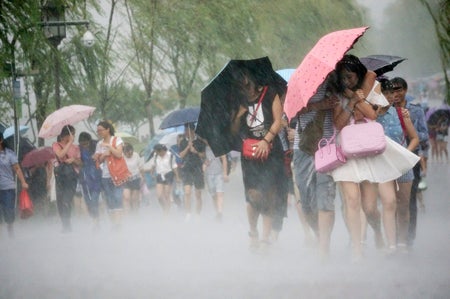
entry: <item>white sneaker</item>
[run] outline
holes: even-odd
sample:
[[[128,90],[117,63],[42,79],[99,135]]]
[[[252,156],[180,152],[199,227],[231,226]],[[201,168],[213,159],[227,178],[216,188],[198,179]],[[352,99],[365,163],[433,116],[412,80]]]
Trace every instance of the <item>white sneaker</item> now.
[[[419,182],[418,186],[418,189],[421,190],[425,190],[427,189],[427,185],[424,179],[423,179]]]

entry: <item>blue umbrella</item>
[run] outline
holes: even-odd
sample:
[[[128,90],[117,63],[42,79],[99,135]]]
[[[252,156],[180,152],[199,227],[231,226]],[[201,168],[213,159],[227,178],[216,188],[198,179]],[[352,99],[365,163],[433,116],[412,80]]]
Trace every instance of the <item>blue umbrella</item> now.
[[[183,125],[187,123],[193,123],[197,122],[199,115],[200,111],[200,107],[188,107],[190,108],[185,108],[173,111],[168,115],[164,118],[159,127],[161,130],[169,128],[177,127]]]
[[[11,127],[6,128],[3,134],[4,139],[8,138],[14,135],[15,133],[15,127],[13,126],[9,126]],[[22,125],[20,126],[19,127],[19,134],[22,134],[26,132],[29,128],[30,127]]]
[[[287,82],[288,82],[291,76],[295,71],[295,69],[293,68],[285,68],[287,69],[282,69],[275,71]]]

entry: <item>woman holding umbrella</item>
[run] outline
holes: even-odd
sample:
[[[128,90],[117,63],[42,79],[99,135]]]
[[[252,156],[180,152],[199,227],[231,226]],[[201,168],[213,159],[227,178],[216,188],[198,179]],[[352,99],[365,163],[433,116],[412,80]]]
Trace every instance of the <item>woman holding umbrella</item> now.
[[[72,125],[63,126],[57,142],[53,143],[52,147],[57,159],[58,165],[54,168],[56,187],[57,208],[62,222],[62,231],[66,233],[71,231],[71,213],[73,198],[75,194],[78,181],[79,166],[81,165],[81,160],[79,147],[74,144],[75,129]]]
[[[287,192],[286,185],[287,181],[284,171],[283,159],[284,155],[282,145],[278,135],[281,128],[283,110],[281,102],[282,90],[278,89],[265,78],[258,78],[245,68],[235,76],[237,84],[234,89],[238,91],[236,96],[240,98],[240,105],[232,119],[231,131],[234,136],[257,139],[258,141],[254,146],[254,160],[242,156],[241,163],[247,208],[247,213],[249,225],[249,232],[251,249],[255,249],[259,246],[258,219],[262,214],[262,244],[270,244],[270,236],[272,225],[272,217],[276,207],[282,200],[286,200]]]
[[[349,158],[346,163],[331,172],[333,179],[339,182],[346,208],[346,219],[352,242],[352,259],[356,262],[362,258],[361,227],[360,211],[362,206],[369,223],[375,229],[377,247],[383,247],[384,243],[381,232],[380,215],[377,209],[377,193],[379,193],[383,207],[383,222],[389,245],[395,247],[396,237],[396,223],[395,219],[396,201],[394,180],[413,167],[420,158],[415,155],[386,136],[386,148],[384,152],[378,155],[361,158]],[[378,109],[389,105],[389,103],[382,94],[380,85],[376,82],[368,94],[364,93],[362,89],[367,69],[356,56],[346,55],[336,65],[336,73],[338,77],[339,95],[342,99],[340,105],[336,106],[334,113],[334,122],[338,131],[352,120],[357,121],[365,118],[369,121],[374,121],[377,117]]]

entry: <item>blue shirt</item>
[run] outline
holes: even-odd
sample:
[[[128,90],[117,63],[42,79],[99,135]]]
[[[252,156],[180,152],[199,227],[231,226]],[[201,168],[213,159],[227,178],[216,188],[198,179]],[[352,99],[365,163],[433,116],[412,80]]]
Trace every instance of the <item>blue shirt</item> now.
[[[415,128],[419,138],[419,142],[424,142],[428,141],[429,138],[427,124],[426,125],[425,115],[423,110],[421,106],[407,102],[405,106],[405,108],[409,110],[410,118]]]
[[[18,164],[18,160],[16,154],[10,148],[6,148],[0,151],[0,190],[7,190],[16,189],[15,174],[14,175],[13,165]]]
[[[406,139],[401,124],[400,120],[397,113],[396,108],[391,106],[384,115],[378,115],[377,121],[383,126],[386,136],[387,136],[396,142],[406,147],[407,147]]]

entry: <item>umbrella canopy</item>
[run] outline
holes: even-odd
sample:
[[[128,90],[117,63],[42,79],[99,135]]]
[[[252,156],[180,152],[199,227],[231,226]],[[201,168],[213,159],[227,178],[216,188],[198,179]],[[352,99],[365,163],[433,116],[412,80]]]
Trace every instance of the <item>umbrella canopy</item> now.
[[[91,116],[96,108],[94,107],[83,105],[70,105],[59,109],[48,115],[43,124],[39,132],[38,136],[42,138],[50,138],[58,136],[60,134],[63,127],[69,125],[73,125],[81,121],[86,119]]]
[[[366,67],[366,68],[375,72],[379,76],[380,76],[387,72],[392,71],[395,67],[406,59],[402,57],[389,55],[370,55],[365,57],[361,57],[360,60]]]
[[[322,37],[305,57],[292,75],[288,83],[288,88],[284,105],[284,111],[289,119],[295,116],[302,108],[306,106],[310,98],[316,93],[318,88],[324,81],[329,73],[335,69],[335,65],[363,34],[369,27],[360,27],[351,29],[332,32]]]
[[[131,134],[124,132],[116,132],[114,135],[121,138],[123,141],[134,145],[135,144],[139,143],[139,139],[135,136]]]
[[[430,108],[426,115],[427,124],[430,125],[434,125],[438,124],[440,120],[445,119],[450,120],[450,106],[445,105],[445,106],[438,107],[434,108]]]
[[[9,126],[11,127],[6,128],[3,134],[4,139],[8,138],[14,135],[15,133],[15,127],[13,126]],[[19,127],[19,134],[22,134],[26,132],[29,128],[30,127],[22,125],[20,126]]]
[[[52,147],[42,147],[33,150],[27,153],[24,157],[21,163],[23,167],[29,168],[37,165],[44,164],[44,163],[49,161],[55,159],[55,155],[53,150]]]
[[[281,69],[276,71],[286,82],[289,81],[290,78],[295,71],[295,69],[293,68],[287,68],[285,69]]]
[[[188,107],[190,108],[185,108],[173,111],[168,115],[164,118],[160,125],[159,129],[164,129],[176,127],[183,125],[187,123],[193,123],[197,122],[199,115],[200,111],[200,107]]]
[[[280,95],[284,94],[286,89],[286,81],[278,74],[273,70],[272,65],[268,57],[264,57],[250,60],[230,60],[223,68],[208,84],[201,92],[201,109],[197,124],[196,133],[200,136],[207,140],[215,156],[223,155],[233,150],[241,151],[240,144],[230,133],[231,115],[238,109],[242,99],[241,94],[239,78],[243,71],[251,73],[257,82],[264,85],[270,85],[275,87]]]

